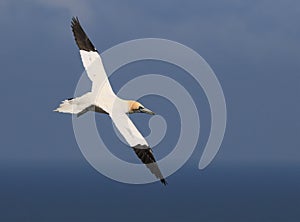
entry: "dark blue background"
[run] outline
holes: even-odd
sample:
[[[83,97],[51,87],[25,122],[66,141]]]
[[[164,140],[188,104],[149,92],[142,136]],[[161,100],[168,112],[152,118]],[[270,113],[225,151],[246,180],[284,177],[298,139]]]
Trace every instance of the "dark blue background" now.
[[[109,2],[99,1],[17,1],[1,0],[0,5],[1,72],[0,77],[1,122],[0,161],[0,221],[299,221],[300,185],[299,149],[300,113],[299,97],[300,75],[299,14],[300,2],[291,0],[283,1],[253,1],[249,2],[236,0],[190,1],[152,1],[147,3],[140,1],[113,1]],[[201,133],[200,140],[192,158],[177,172],[168,178],[169,185],[165,187],[158,183],[137,186],[119,183],[106,178],[93,169],[82,156],[74,138],[70,116],[52,112],[62,99],[72,97],[76,84],[83,70],[70,28],[70,18],[78,14],[82,24],[99,51],[103,51],[119,43],[134,39],[148,37],[164,38],[180,42],[194,49],[212,66],[224,90],[228,112],[228,123],[225,137],[220,151],[210,166],[201,172],[197,166],[209,133],[210,120],[208,104],[204,94],[199,86],[181,70],[171,65],[151,61],[129,65],[117,71],[111,78],[112,87],[117,90],[127,81],[140,74],[163,73],[174,78],[189,88],[201,113]],[[175,122],[161,144],[154,149],[158,159],[167,154],[176,140],[178,133]],[[172,105],[162,99],[151,96],[142,98],[142,102],[155,109],[160,103],[160,113],[166,117]],[[124,147],[112,147],[112,152],[125,159],[136,161],[132,151]],[[146,125],[149,117],[139,115],[132,117],[144,134],[150,133]],[[111,127],[109,117],[97,115],[98,126],[101,133],[101,124]],[[176,112],[172,111],[172,116],[176,117]]]

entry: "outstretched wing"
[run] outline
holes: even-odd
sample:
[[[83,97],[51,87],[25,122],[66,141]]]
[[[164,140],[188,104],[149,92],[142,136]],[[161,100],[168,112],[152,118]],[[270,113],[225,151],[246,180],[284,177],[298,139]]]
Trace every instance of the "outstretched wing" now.
[[[71,24],[72,31],[74,35],[76,43],[80,51],[80,53],[83,64],[88,76],[93,84],[92,88],[92,92],[96,92],[98,96],[100,94],[104,94],[107,96],[111,95],[115,95],[108,80],[101,58],[98,52],[86,34],[81,25],[77,17],[73,17]]]
[[[130,119],[126,114],[113,114],[115,113],[111,114],[110,115],[116,127],[130,146],[131,146],[138,157],[146,166],[163,184],[166,185],[167,183],[160,170],[157,164],[152,151],[148,144],[144,138],[138,130]]]

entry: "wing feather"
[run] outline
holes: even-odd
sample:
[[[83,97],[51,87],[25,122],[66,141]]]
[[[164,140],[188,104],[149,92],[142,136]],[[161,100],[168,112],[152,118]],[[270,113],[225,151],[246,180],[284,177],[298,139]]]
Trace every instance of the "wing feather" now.
[[[100,56],[98,52],[83,29],[77,17],[73,17],[71,25],[75,41],[79,49],[83,65],[86,71],[88,76],[93,83],[92,88],[92,92],[96,92],[101,97],[101,93],[106,95],[115,95],[112,89],[110,84]]]
[[[131,146],[138,157],[146,166],[151,172],[153,174],[165,185],[167,184],[167,183],[160,170],[157,164],[152,151],[148,144],[144,138],[138,130],[130,119],[126,114],[115,114],[111,115],[110,113],[110,115],[116,127],[130,146]]]
[[[72,19],[71,26],[75,39],[76,42],[80,50],[89,51],[97,51],[96,49],[90,40],[81,26],[79,21],[78,17],[73,17]]]
[[[157,164],[153,154],[152,150],[149,146],[145,145],[137,145],[134,147],[132,147],[134,151],[138,157],[146,166],[151,172],[153,174],[165,185],[167,184],[167,183],[160,170]]]

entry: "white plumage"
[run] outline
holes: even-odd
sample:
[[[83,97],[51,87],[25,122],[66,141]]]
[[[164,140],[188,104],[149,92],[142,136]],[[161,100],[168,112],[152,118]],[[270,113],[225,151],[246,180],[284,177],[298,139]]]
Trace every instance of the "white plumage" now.
[[[100,56],[98,52],[91,42],[79,23],[78,18],[72,18],[72,30],[77,44],[80,50],[80,53],[83,65],[89,78],[92,82],[92,87],[91,91],[79,97],[63,101],[55,111],[65,113],[75,114],[79,116],[89,111],[93,111],[106,114],[110,116],[115,125],[129,145],[130,145],[141,160],[150,170],[165,185],[166,181],[162,175],[157,165],[151,149],[146,141],[130,119],[127,114],[140,112],[153,115],[154,113],[150,110],[145,108],[143,105],[136,101],[124,100],[116,96],[111,87]]]

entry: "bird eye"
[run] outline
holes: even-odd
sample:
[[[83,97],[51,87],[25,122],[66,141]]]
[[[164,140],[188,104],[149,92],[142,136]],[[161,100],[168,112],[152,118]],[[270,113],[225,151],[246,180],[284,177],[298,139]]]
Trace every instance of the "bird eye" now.
[[[144,109],[144,107],[140,106],[139,105],[139,110]]]

